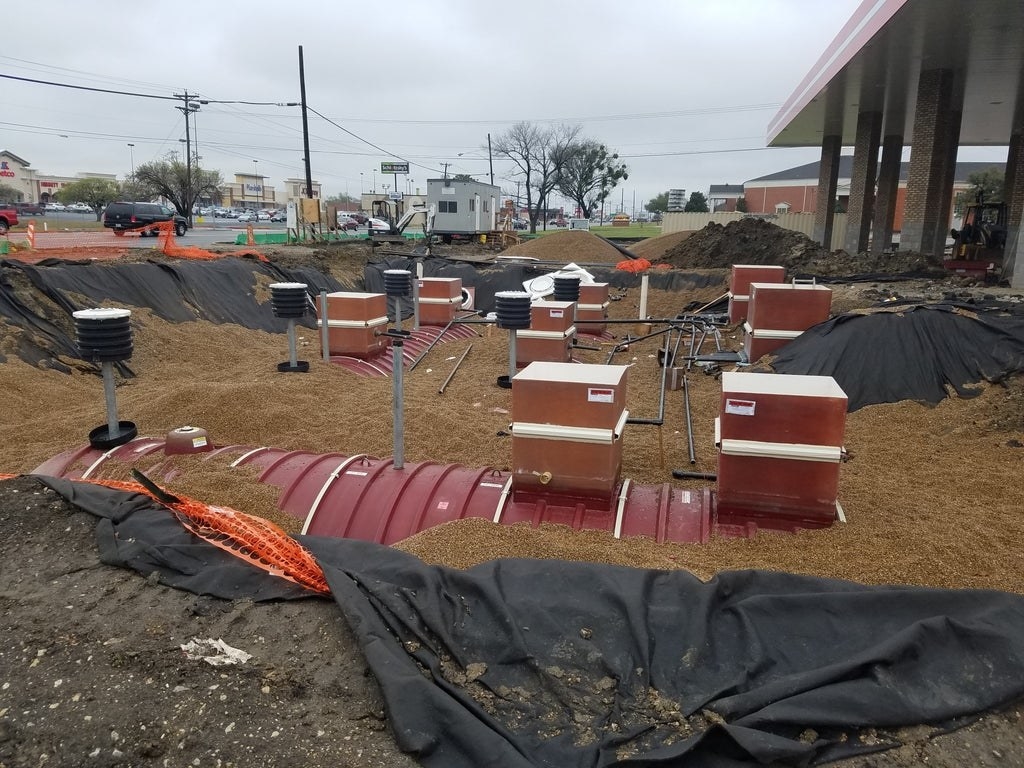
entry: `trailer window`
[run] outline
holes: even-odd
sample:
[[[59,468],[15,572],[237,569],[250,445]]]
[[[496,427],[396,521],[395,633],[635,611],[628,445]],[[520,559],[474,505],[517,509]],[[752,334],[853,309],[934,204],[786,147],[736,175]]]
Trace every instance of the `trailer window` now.
[[[475,200],[471,198],[469,201],[469,209],[471,212],[475,211]]]
[[[439,201],[438,206],[438,213],[457,213],[457,201]]]

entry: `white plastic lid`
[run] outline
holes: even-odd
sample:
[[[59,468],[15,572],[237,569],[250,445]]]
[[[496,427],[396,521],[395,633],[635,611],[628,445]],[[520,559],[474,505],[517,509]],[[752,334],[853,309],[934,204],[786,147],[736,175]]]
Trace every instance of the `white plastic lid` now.
[[[73,312],[73,318],[80,319],[105,320],[126,318],[131,316],[131,311],[126,309],[116,308],[95,308],[91,309],[80,310]]]
[[[301,289],[305,290],[308,284],[292,282],[284,282],[282,283],[269,284],[271,289]]]
[[[514,299],[515,298],[531,298],[531,294],[523,291],[501,291],[494,293],[495,297]]]
[[[383,271],[386,274],[394,274],[409,275],[411,274],[410,270],[400,269],[388,269]]]

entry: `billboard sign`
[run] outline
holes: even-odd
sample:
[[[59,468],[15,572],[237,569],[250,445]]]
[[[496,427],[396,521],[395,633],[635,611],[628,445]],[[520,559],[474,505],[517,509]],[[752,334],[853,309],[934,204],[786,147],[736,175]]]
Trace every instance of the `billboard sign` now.
[[[381,162],[381,173],[386,174],[409,174],[409,162]]]

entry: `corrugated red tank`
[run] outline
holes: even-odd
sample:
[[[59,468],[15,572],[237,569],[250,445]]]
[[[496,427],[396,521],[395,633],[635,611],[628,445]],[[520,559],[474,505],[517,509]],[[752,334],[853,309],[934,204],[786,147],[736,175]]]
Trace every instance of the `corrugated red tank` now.
[[[265,447],[213,446],[204,459],[236,467],[259,468],[259,481],[280,487],[279,508],[302,521],[305,534],[352,538],[390,544],[442,523],[473,517],[500,523],[559,523],[577,529],[605,530],[617,537],[642,536],[660,541],[705,542],[712,533],[711,489],[685,490],[668,485],[637,485],[626,479],[619,484],[611,507],[595,505],[592,500],[513,493],[509,472],[429,462],[409,463],[397,470],[390,459],[332,453],[322,454]],[[137,467],[155,480],[171,478],[186,469],[164,451],[166,439],[142,437],[104,453],[87,446],[65,452],[36,467],[34,473],[74,479],[124,478],[127,465]],[[750,531],[729,529],[733,535]]]

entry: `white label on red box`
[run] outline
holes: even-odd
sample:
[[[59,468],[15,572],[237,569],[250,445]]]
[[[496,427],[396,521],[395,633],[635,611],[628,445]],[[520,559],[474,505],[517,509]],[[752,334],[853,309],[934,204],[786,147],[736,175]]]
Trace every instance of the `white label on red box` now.
[[[442,501],[437,503],[436,509],[442,511],[448,510],[449,505],[449,501]]]
[[[588,388],[588,402],[610,403],[614,403],[614,390],[609,388]]]
[[[558,309],[549,310],[549,318],[564,318],[564,310]]]
[[[746,416],[755,416],[756,401],[742,400],[727,398],[725,405],[725,413],[730,414]]]

